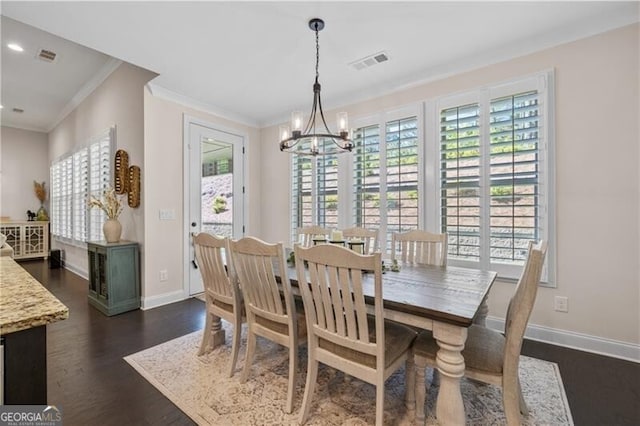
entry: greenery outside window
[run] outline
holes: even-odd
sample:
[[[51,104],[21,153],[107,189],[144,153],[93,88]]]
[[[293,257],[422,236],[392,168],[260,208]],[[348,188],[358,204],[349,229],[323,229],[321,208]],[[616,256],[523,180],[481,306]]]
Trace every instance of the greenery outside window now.
[[[433,214],[439,218],[439,231],[449,233],[449,263],[495,270],[504,278],[517,278],[526,259],[528,242],[543,239],[550,240],[553,218],[550,214],[552,201],[550,190],[553,179],[552,157],[549,147],[551,139],[549,74],[545,73],[535,77],[442,99],[438,101],[439,133],[438,179],[439,211]],[[554,263],[550,250],[544,279],[549,281]]]
[[[418,117],[410,116],[358,128],[354,131],[353,178],[352,192],[353,196],[353,225],[371,229],[380,229],[381,245],[386,250],[390,250],[391,234],[395,232],[403,232],[419,228],[419,142]],[[383,135],[379,134],[382,127]]]
[[[339,227],[338,222],[338,155],[332,155],[313,157],[292,155],[292,212],[291,231],[292,241],[298,241],[297,229],[301,227],[316,225],[331,229]],[[332,143],[327,140],[319,143]]]

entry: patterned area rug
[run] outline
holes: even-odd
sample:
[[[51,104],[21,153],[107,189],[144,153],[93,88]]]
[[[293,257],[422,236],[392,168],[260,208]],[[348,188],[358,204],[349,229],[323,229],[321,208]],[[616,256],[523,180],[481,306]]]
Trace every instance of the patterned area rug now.
[[[200,357],[196,356],[203,332],[195,332],[125,357],[129,364],[199,425],[275,425],[296,424],[304,390],[306,363],[306,346],[301,347],[296,398],[292,415],[283,411],[286,398],[288,367],[288,353],[283,347],[259,338],[254,362],[249,379],[244,385],[238,380],[244,363],[246,328],[243,328],[243,336],[236,373],[232,378],[227,377],[231,343],[230,325],[223,321],[227,339],[226,344]],[[375,387],[354,378],[345,381],[343,374],[321,364],[309,418],[307,425],[366,425],[375,423]],[[520,366],[520,374],[525,399],[530,409],[530,416],[524,420],[523,425],[573,425],[557,364],[522,356]],[[506,425],[502,407],[501,392],[497,387],[463,379],[462,390],[468,425]],[[412,425],[414,412],[408,412],[404,406],[404,373],[402,369],[387,380],[385,388],[385,425]],[[426,408],[428,426],[438,424],[434,416],[437,387],[430,387]]]

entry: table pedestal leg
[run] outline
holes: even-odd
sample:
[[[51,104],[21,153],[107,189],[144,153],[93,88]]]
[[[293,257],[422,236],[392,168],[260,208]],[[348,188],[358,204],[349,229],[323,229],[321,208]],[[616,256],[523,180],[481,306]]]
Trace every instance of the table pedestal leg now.
[[[464,358],[461,354],[467,337],[467,331],[466,327],[460,327],[444,323],[434,322],[433,334],[440,348],[437,354],[436,361],[440,376],[440,386],[437,398],[436,414],[439,424],[448,425],[465,425],[466,420],[460,386],[460,380],[465,370]]]
[[[198,355],[202,355],[221,345],[225,343],[225,331],[222,327],[220,316],[219,317],[207,312],[206,324],[205,326],[203,339]]]
[[[221,318],[216,316],[212,315],[212,328],[211,332],[212,338],[212,343],[213,349],[225,343],[225,331],[222,327]]]

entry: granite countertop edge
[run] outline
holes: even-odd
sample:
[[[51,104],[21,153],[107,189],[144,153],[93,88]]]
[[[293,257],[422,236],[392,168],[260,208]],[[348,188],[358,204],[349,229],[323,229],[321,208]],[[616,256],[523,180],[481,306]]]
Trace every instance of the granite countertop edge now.
[[[10,257],[0,257],[0,335],[4,335],[33,328],[67,319],[69,315],[69,309],[52,294],[39,282]]]

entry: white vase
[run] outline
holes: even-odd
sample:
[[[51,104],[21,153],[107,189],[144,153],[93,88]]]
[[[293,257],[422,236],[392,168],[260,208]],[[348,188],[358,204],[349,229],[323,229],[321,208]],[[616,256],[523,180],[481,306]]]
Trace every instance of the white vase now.
[[[107,219],[103,226],[103,232],[107,243],[116,243],[120,241],[121,231],[122,233],[122,227],[120,223],[117,219]]]

